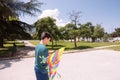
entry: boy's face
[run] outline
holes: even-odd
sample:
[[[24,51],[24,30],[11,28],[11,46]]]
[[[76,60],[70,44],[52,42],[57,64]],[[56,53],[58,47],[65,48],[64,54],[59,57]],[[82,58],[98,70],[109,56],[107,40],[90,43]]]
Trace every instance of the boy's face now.
[[[45,38],[44,41],[46,45],[50,42],[51,38]]]

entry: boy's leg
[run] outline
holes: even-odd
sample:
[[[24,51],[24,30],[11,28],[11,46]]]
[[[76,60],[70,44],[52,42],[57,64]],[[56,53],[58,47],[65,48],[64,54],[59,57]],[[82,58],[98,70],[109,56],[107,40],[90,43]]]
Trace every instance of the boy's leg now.
[[[37,67],[35,67],[35,71],[36,77],[37,80],[49,80],[48,74],[45,74],[41,73]]]

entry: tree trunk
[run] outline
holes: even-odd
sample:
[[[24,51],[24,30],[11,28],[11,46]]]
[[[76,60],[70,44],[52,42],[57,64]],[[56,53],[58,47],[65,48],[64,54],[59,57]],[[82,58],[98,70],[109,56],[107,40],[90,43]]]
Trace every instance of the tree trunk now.
[[[0,36],[0,48],[4,47],[3,46],[3,38],[4,37]]]
[[[76,36],[74,36],[74,43],[76,49],[77,47],[76,40]]]
[[[80,42],[80,37],[78,37],[78,42]]]
[[[72,38],[70,39],[71,41],[72,43]]]
[[[92,42],[95,42],[95,38],[93,36],[92,38]]]

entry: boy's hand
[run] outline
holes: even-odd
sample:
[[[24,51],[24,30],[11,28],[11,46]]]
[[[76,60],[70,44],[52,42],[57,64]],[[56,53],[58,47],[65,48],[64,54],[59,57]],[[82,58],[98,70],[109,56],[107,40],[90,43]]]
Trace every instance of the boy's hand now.
[[[50,50],[49,53],[49,54],[53,54],[55,51],[54,50]]]

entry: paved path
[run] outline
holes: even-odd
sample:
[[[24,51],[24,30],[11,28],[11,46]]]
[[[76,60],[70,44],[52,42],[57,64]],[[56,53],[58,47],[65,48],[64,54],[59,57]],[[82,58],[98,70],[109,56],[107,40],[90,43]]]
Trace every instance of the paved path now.
[[[105,50],[93,50],[95,51],[90,51],[82,52],[71,54],[64,54],[61,61],[59,66],[58,71],[61,75],[62,76],[62,80],[120,80],[120,53],[119,51]],[[0,80],[35,80],[35,76],[33,68],[34,64],[34,58],[23,58],[25,59],[20,59],[8,60],[0,61]]]
[[[35,45],[34,45],[27,40],[24,40],[20,41],[25,43],[25,47],[17,47],[17,52],[15,53],[16,55],[16,57],[33,57],[35,54]]]
[[[23,40],[25,44],[25,46],[29,46],[34,47],[36,46],[34,45],[28,41],[27,40]]]

